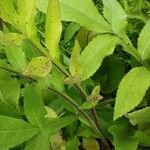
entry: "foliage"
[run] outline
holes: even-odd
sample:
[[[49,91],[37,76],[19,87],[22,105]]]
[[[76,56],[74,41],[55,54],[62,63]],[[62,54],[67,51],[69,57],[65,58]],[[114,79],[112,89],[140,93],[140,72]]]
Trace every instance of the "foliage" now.
[[[150,62],[150,0],[44,0],[0,0],[0,104],[0,149],[5,150],[11,149],[12,150],[72,150],[83,149],[88,150],[97,149],[137,150],[150,149],[150,143]]]

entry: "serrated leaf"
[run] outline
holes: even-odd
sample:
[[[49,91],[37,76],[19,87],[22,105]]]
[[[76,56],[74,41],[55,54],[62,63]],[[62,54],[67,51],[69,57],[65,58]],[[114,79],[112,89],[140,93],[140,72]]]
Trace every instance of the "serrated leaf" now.
[[[18,47],[15,45],[6,45],[5,48],[5,52],[8,59],[8,60],[13,67],[14,68],[19,71],[23,71],[24,70],[26,65],[26,61],[25,54],[20,47]]]
[[[33,58],[26,68],[24,72],[25,75],[36,76],[43,77],[47,75],[49,73],[50,73],[52,66],[52,64],[50,58],[45,57],[43,56],[39,56],[41,57]]]
[[[91,31],[100,32],[107,32],[111,31],[109,24],[105,21],[103,17],[99,14],[96,8],[92,2],[92,0],[70,0],[59,0],[60,4],[62,20],[66,21],[70,21],[79,23],[82,26]],[[90,9],[90,13],[89,11]]]
[[[141,59],[145,60],[150,58],[150,32],[149,34],[150,28],[150,22],[149,20],[142,30],[139,37],[138,42],[138,51],[141,57]]]
[[[0,138],[1,136],[0,142],[0,146],[1,150],[3,148],[11,148],[24,142],[28,140],[39,132],[39,129],[33,126],[32,126],[24,121],[17,119],[16,119],[9,117],[4,116],[0,116]]]
[[[46,115],[46,111],[44,107],[43,100],[40,94],[38,94],[35,88],[31,85],[27,85],[25,88],[24,95],[24,108],[26,116],[28,120],[31,124],[36,126],[41,127],[43,122],[44,116]]]
[[[112,30],[115,32],[113,33],[120,34],[125,32],[125,28],[127,23],[126,18],[127,20],[127,16],[125,12],[121,6],[117,1],[118,0],[103,0],[104,8],[104,15],[108,21],[109,21],[112,27]]]
[[[122,80],[119,86],[117,93],[116,101],[114,111],[114,120],[115,120],[133,109],[134,108],[141,102],[145,94],[147,89],[149,88],[150,84],[150,71],[143,67],[136,67],[138,68],[133,68]]]
[[[0,79],[0,90],[3,97],[3,100],[8,103],[15,105],[19,104],[18,103],[20,92],[20,82],[19,84],[18,80],[14,79],[5,79],[7,80],[3,79]]]
[[[79,76],[81,74],[82,70],[81,66],[79,62],[79,57],[81,49],[79,44],[77,40],[76,39],[75,44],[71,55],[69,69],[72,76]]]
[[[115,47],[117,42],[117,38],[111,35],[99,35],[93,39],[83,51],[81,54],[80,59],[79,57],[80,63],[83,69],[82,72],[81,76],[81,80],[83,80],[87,79],[95,73],[100,66],[104,58],[109,55],[113,53]]]
[[[135,111],[131,113],[130,112],[127,116],[130,120],[130,122],[134,125],[145,122],[150,122],[150,107],[147,107],[140,110],[136,111]]]
[[[62,28],[60,12],[59,4],[58,0],[49,0],[48,8],[47,11],[46,20],[46,24],[45,39],[46,45],[49,51],[50,56],[53,58],[59,59],[60,52],[59,51],[58,45],[59,43],[62,30]]]

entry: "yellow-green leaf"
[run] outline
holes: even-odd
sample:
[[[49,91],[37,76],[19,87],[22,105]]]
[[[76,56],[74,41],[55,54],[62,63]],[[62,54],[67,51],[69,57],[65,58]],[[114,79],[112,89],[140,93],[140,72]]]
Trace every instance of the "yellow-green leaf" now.
[[[81,74],[82,70],[81,66],[79,62],[79,58],[80,52],[81,49],[79,44],[77,40],[76,39],[75,43],[72,53],[70,61],[70,64],[69,69],[72,76],[77,76]]]
[[[36,76],[43,77],[45,76],[51,71],[52,65],[50,58],[48,58],[43,56],[39,56],[41,57],[33,58],[27,67],[24,72],[25,75]]]
[[[36,0],[26,0],[26,30],[27,36],[30,38],[34,38],[34,40],[37,36],[36,26],[35,21],[35,17],[37,12],[36,5]]]
[[[59,50],[58,45],[59,43],[62,30],[61,18],[60,13],[60,9],[58,0],[49,0],[49,3],[47,11],[46,20],[46,25],[45,30],[46,28],[45,35],[45,39],[46,45],[49,51],[50,56],[53,58],[59,59]]]

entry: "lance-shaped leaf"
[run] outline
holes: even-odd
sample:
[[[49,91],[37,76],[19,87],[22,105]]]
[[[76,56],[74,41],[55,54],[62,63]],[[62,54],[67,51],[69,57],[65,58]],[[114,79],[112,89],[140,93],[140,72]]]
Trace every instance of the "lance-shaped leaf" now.
[[[36,76],[43,77],[45,76],[51,71],[52,65],[50,58],[45,57],[43,56],[39,56],[41,57],[33,58],[26,68],[24,72],[25,75]]]
[[[59,0],[60,4],[62,20],[67,21],[71,21],[76,22],[83,26],[84,27],[89,30],[97,32],[106,32],[111,31],[110,27],[106,21],[104,19],[99,13],[96,8],[92,2],[92,0]]]
[[[17,119],[16,119],[9,117],[4,116],[0,116],[0,146],[1,150],[3,148],[11,148],[24,142],[28,140],[39,132],[39,129],[33,126],[32,126],[24,121]]]
[[[138,41],[138,51],[142,59],[145,60],[150,58],[150,31],[149,33],[150,29],[150,21],[148,21],[146,25],[144,27],[140,34]]]
[[[23,32],[25,32],[26,31],[25,26],[26,15],[25,13],[26,7],[25,0],[15,0],[17,1],[11,0],[0,0],[0,7],[1,13],[0,15],[3,20],[15,26],[15,27]]]
[[[34,39],[38,38],[37,37],[37,34],[35,21],[35,17],[37,12],[36,5],[36,0],[26,0],[26,32],[28,37]]]
[[[112,27],[112,30],[117,34],[124,33],[126,24],[127,24],[126,17],[127,19],[127,16],[125,12],[121,6],[117,1],[118,0],[103,0],[104,6],[104,14],[107,19],[110,23]]]
[[[99,35],[93,39],[83,51],[79,59],[83,69],[82,71],[81,78],[83,80],[87,79],[95,73],[100,66],[104,58],[109,55],[112,54],[116,45],[117,39],[115,36],[109,35]]]
[[[133,112],[128,114],[127,116],[130,120],[130,122],[134,125],[139,124],[137,123],[150,122],[150,107],[146,107],[146,108]]]
[[[44,117],[46,114],[46,109],[44,107],[43,100],[41,96],[32,85],[28,85],[25,87],[24,96],[24,108],[26,116],[28,120],[31,124],[36,126],[41,127],[43,122]]]
[[[142,100],[145,94],[147,89],[149,88],[150,84],[150,71],[148,70],[144,67],[139,67],[131,70],[122,80],[119,86],[119,88],[117,92],[117,94],[114,111],[114,120],[120,117],[130,111],[138,105]]]
[[[69,69],[72,76],[77,76],[81,74],[82,70],[81,66],[79,62],[79,58],[80,52],[81,49],[79,44],[77,40],[76,39],[75,43],[71,56]]]
[[[49,51],[50,56],[53,58],[59,59],[59,50],[58,45],[59,43],[62,30],[61,18],[60,13],[60,9],[58,0],[49,0],[49,3],[47,11],[46,20],[46,25],[45,30],[46,28],[45,35],[45,39],[46,45]]]

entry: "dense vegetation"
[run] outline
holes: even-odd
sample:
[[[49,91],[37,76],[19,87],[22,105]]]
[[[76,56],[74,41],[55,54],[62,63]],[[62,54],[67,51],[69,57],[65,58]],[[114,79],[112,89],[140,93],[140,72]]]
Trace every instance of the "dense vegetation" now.
[[[89,150],[108,150],[112,149],[121,150],[141,150],[150,149],[150,43],[150,0],[63,0],[0,0],[0,104],[0,150],[76,150],[80,149]]]

